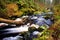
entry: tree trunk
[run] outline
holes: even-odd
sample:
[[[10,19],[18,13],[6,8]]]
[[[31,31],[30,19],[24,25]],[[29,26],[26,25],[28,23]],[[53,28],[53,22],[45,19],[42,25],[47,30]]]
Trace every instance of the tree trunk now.
[[[19,25],[24,24],[23,20],[21,21],[10,20],[2,18],[0,18],[0,22],[2,22],[10,24],[14,24]]]

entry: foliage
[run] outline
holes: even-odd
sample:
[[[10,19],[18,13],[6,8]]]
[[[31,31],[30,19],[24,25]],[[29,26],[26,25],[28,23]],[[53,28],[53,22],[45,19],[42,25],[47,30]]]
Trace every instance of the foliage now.
[[[54,40],[56,39],[57,40],[59,39],[60,40],[60,36],[59,38],[60,34],[60,19],[56,21],[55,22],[55,23],[48,29],[53,31],[50,33],[51,37],[53,37]]]
[[[5,17],[5,14],[8,18],[14,16],[16,16],[21,17],[19,16],[25,15],[29,13],[29,14],[32,13],[32,15],[35,11],[39,11],[40,9],[39,5],[38,4],[33,1],[35,0],[0,0],[0,6],[1,4],[0,8],[1,12],[0,10],[2,16],[3,13]],[[2,10],[1,11],[1,9],[2,9]],[[4,10],[6,11],[3,11]]]
[[[55,14],[54,17],[55,15],[55,19],[60,19],[60,3],[59,5],[55,5],[53,9]]]

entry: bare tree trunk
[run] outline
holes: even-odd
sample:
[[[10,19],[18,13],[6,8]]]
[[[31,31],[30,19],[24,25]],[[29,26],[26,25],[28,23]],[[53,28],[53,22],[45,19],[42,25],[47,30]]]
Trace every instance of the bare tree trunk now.
[[[24,24],[23,20],[21,21],[10,20],[2,18],[0,18],[0,22],[2,22],[10,24],[15,24],[19,25]]]

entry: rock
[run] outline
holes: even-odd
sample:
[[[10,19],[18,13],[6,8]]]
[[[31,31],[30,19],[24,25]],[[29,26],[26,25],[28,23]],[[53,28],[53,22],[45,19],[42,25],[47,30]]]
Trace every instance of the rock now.
[[[37,35],[41,32],[38,31],[35,31],[34,30],[33,35]]]

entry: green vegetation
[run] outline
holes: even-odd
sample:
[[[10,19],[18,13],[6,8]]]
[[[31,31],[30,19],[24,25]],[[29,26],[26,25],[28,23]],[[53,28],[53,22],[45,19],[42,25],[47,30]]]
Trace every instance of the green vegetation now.
[[[36,11],[40,11],[40,8],[38,4],[33,1],[35,0],[0,0],[0,6],[1,4],[0,9],[0,14],[6,16],[6,18],[9,17],[7,18],[14,16],[18,16],[19,17],[23,15],[25,15],[29,13],[35,14],[33,13]],[[11,12],[12,12],[12,13],[11,14]]]
[[[54,10],[55,16],[54,14],[55,18],[55,19],[59,20],[57,19],[60,19],[60,3],[59,5],[55,5],[53,9],[54,9]]]

